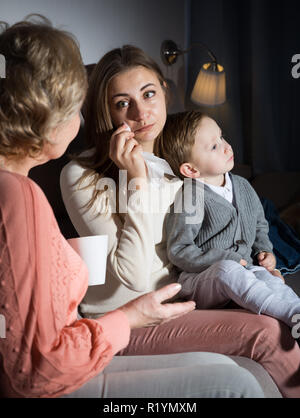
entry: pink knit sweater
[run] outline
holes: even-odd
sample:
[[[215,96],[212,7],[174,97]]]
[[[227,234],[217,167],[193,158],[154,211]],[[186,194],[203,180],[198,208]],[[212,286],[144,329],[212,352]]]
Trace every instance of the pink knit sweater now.
[[[129,324],[126,316],[120,309],[107,314],[99,319],[77,319],[77,307],[85,294],[88,285],[87,268],[61,234],[50,206],[45,196],[39,187],[27,177],[0,170],[0,309],[1,319],[5,319],[5,339],[1,334],[0,343],[0,396],[5,397],[56,397],[74,391],[101,371],[116,353],[128,344],[130,332]]]

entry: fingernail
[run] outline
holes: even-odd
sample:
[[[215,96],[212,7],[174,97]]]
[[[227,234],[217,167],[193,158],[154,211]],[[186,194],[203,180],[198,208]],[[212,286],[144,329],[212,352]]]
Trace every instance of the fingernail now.
[[[128,124],[124,121],[123,124],[127,131],[131,132],[131,130]]]
[[[181,289],[182,285],[181,287],[181,284],[177,283],[175,285],[174,283],[174,288],[177,289]]]

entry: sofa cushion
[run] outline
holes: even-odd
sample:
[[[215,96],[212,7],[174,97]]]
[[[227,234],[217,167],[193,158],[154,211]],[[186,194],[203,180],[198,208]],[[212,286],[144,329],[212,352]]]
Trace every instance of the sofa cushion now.
[[[262,388],[266,398],[282,398],[282,396],[273,380],[263,367],[258,363],[248,358],[239,356],[228,356],[240,366],[244,368],[250,372],[256,379]]]
[[[290,204],[296,203],[296,199],[300,197],[300,171],[296,172],[279,172],[267,173],[259,175],[252,180],[252,185],[260,197],[265,197],[272,201],[279,210],[286,208]]]
[[[63,235],[67,238],[77,237],[78,235],[70,220],[62,199],[60,188],[60,174],[62,169],[70,160],[70,155],[80,153],[85,147],[82,128],[80,128],[78,135],[71,143],[63,156],[55,160],[51,160],[45,164],[35,167],[30,170],[29,177],[33,179],[43,190],[52,208]]]

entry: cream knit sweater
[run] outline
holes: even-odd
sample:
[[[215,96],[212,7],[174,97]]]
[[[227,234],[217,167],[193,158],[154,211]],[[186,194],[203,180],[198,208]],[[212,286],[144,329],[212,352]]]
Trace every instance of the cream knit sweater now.
[[[163,177],[159,183],[151,182],[147,191],[143,190],[127,191],[129,198],[135,201],[136,205],[128,205],[127,213],[120,215],[112,212],[113,205],[109,193],[102,193],[89,210],[85,207],[90,200],[94,191],[94,187],[80,188],[74,184],[84,173],[85,169],[75,162],[71,162],[63,168],[61,175],[61,189],[64,203],[73,224],[80,236],[99,235],[108,235],[108,251],[106,281],[104,285],[90,286],[80,306],[80,312],[82,316],[94,318],[109,311],[113,310],[140,295],[161,287],[175,280],[172,276],[173,267],[168,260],[166,250],[166,238],[164,224],[166,214],[174,200],[176,193],[183,183],[179,178]],[[105,214],[105,205],[107,201],[109,212]],[[89,183],[88,179],[83,186]],[[125,189],[120,192],[126,193]]]

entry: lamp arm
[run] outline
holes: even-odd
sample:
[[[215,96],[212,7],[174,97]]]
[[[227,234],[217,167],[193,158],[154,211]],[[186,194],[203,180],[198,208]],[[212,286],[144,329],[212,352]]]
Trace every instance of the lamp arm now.
[[[161,46],[161,55],[163,62],[167,65],[171,65],[175,63],[178,57],[179,56],[184,54],[188,52],[195,46],[199,46],[208,53],[212,61],[213,67],[216,71],[217,67],[217,59],[216,57],[208,47],[204,44],[200,42],[192,43],[190,47],[186,50],[183,50],[179,49],[175,42],[171,40],[164,40]]]
[[[205,44],[200,42],[195,42],[197,43],[192,43],[190,47],[186,50],[182,50],[179,52],[183,54],[189,52],[195,46],[199,46],[206,51],[214,63],[217,64],[217,59],[215,55],[213,53]]]

